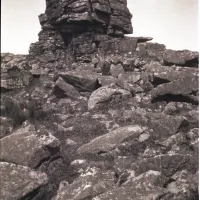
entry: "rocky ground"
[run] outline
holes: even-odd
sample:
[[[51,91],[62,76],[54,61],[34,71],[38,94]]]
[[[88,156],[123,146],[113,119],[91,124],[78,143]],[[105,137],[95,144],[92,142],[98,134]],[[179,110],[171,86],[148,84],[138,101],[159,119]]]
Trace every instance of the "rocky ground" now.
[[[83,1],[63,1],[58,4],[52,0],[48,0],[46,13],[42,15],[42,30],[39,35],[39,41],[31,45],[29,55],[16,55],[9,53],[1,54],[1,124],[0,145],[1,149],[0,160],[1,194],[1,200],[170,200],[198,200],[198,150],[199,122],[198,99],[199,95],[198,72],[199,53],[186,50],[178,51],[166,49],[165,45],[149,42],[153,38],[141,37],[118,37],[127,32],[122,28],[108,24],[106,31],[112,30],[112,35],[108,32],[98,33],[85,31],[74,35],[69,45],[61,35],[70,36],[59,28],[55,29],[58,25],[55,19],[59,18],[64,19],[69,18],[65,25],[74,28],[78,26],[73,20],[75,15],[80,24],[86,23],[81,12],[87,12],[91,5],[96,4],[91,11],[100,10],[105,14],[110,9],[115,18],[119,18],[120,9],[127,9],[125,0],[116,0],[118,3],[114,10],[115,1]],[[52,8],[56,13],[56,5],[60,5],[64,9],[63,16],[53,16]],[[92,3],[89,7],[85,6],[88,2]],[[95,19],[90,26],[94,27]],[[97,23],[99,28],[103,25]],[[65,15],[70,12],[74,14]]]

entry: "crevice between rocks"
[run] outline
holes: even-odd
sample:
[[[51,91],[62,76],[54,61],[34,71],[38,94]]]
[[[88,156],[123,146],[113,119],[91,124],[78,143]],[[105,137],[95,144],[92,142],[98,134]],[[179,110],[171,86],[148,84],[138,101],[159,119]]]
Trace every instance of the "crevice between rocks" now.
[[[154,88],[158,86],[159,85],[167,83],[170,83],[170,81],[168,81],[168,80],[157,77],[154,77],[153,81],[150,82],[153,84]]]
[[[194,105],[199,105],[199,102],[196,100],[188,96],[180,94],[179,95],[169,94],[164,94],[166,95],[161,95],[156,97],[151,100],[151,103],[155,103],[159,102],[164,101],[168,103],[173,102],[183,102],[190,103]]]
[[[29,193],[27,194],[23,197],[17,200],[32,200],[33,199],[39,194],[41,187],[39,187]]]
[[[60,148],[58,147],[53,148],[49,147],[46,147],[46,148],[50,154],[51,155],[41,160],[34,168],[35,169],[37,169],[41,167],[44,162],[48,162],[49,163],[57,159],[62,158],[60,155],[58,155]]]

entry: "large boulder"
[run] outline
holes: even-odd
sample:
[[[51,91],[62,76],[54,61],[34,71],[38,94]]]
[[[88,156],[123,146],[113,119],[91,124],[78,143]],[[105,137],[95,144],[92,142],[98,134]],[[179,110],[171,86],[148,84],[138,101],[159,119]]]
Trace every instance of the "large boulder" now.
[[[25,126],[25,124],[29,122],[24,122],[24,127],[20,128],[14,132],[10,135],[2,138],[0,141],[1,151],[0,155],[0,159],[4,161],[21,165],[28,166],[33,168],[38,167],[41,165],[44,160],[47,160],[51,158],[52,154],[52,149],[57,151],[58,153],[60,144],[59,142],[52,134],[45,132],[36,131],[34,125],[29,124]]]
[[[5,162],[0,162],[0,175],[1,179],[0,183],[1,189],[1,200],[15,200],[27,198],[29,194],[35,191],[38,191],[40,188],[48,183],[48,178],[46,174],[31,169],[31,168],[24,166],[14,164]]]

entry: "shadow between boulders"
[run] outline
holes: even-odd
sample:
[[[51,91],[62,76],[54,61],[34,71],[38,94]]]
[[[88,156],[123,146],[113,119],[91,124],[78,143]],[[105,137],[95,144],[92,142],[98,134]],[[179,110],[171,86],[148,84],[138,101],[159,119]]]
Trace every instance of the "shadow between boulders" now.
[[[173,102],[183,102],[190,103],[194,105],[199,105],[199,102],[196,100],[188,96],[180,94],[181,95],[166,94],[165,95],[161,95],[153,99],[152,99],[151,103],[155,103],[159,102],[164,101],[168,103]]]

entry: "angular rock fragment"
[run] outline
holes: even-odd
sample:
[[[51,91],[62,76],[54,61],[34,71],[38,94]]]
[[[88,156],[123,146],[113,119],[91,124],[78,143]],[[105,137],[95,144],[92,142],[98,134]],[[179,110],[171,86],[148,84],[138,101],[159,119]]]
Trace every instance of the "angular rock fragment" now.
[[[198,67],[199,57],[199,53],[197,52],[193,52],[186,50],[178,51],[170,50],[166,50],[163,56],[164,63],[167,65],[176,65],[183,66],[194,67]]]
[[[153,129],[153,133],[151,135],[152,138],[157,139],[160,141],[162,141],[171,136],[176,134],[176,133],[180,131],[187,132],[188,128],[189,130],[189,123],[184,117],[180,116],[173,116],[162,114],[157,114],[157,116],[152,114],[151,115],[148,126]]]
[[[151,37],[134,37],[137,39],[138,43],[148,42],[149,41],[153,40],[153,38]]]
[[[27,166],[34,168],[39,166],[44,160],[46,160],[50,159],[52,155],[51,150],[52,149],[56,150],[59,146],[60,144],[58,140],[52,135],[48,133],[41,133],[36,131],[34,125],[28,124],[27,126],[20,128],[14,132],[10,135],[5,137],[0,140],[1,151],[0,156],[0,160],[4,160],[3,161],[17,164]],[[24,124],[26,123],[28,122],[24,122]]]
[[[191,159],[191,155],[175,154],[160,154],[162,155],[157,155],[153,157],[149,158],[145,158],[140,160],[137,162],[132,164],[132,167],[135,172],[136,176],[140,174],[144,173],[150,170],[158,171],[160,172],[167,177],[168,177],[172,176],[175,172],[181,169],[187,169],[188,165],[190,168],[192,164]]]
[[[123,74],[124,72],[123,66],[120,64],[116,65],[115,67],[115,65],[111,65],[110,69],[110,73],[113,77],[117,77],[120,75],[118,74]]]
[[[69,185],[67,182],[61,182],[60,185],[58,192],[57,190],[57,195],[55,196],[55,200],[64,200],[81,199],[85,199],[94,197],[99,194],[103,193],[110,188],[114,186],[114,173],[110,171],[104,172],[102,170],[102,172],[98,169],[94,168],[90,168],[86,170],[86,172],[81,174],[80,177],[76,178],[73,183]]]
[[[80,92],[91,92],[95,90],[99,87],[98,79],[100,76],[100,75],[94,72],[86,70],[81,70],[79,71],[71,71],[64,73],[60,74],[60,75],[66,83],[67,83],[73,86]]]
[[[142,200],[147,199],[145,200],[155,199],[153,200],[159,199],[167,193],[166,189],[162,188],[167,179],[163,176],[162,176],[160,172],[151,170],[134,178],[127,183],[123,184],[121,187],[115,188],[112,190],[110,190],[105,193],[100,195],[95,198],[92,199],[95,200],[105,200],[109,199],[116,200],[127,199]]]
[[[141,74],[137,72],[128,72],[130,73],[121,74],[119,75],[117,81],[116,79],[116,84],[122,88],[129,91],[133,93],[142,92],[143,90],[139,85],[139,83],[138,83],[141,79]]]
[[[63,90],[64,95],[65,95],[70,98],[74,99],[78,99],[80,96],[80,95],[76,88],[69,84],[64,81],[63,78],[59,77],[55,84],[56,88],[57,86],[62,92]],[[56,94],[56,91],[55,92]]]
[[[170,101],[185,102],[189,102],[193,104],[198,104],[198,99],[197,95],[195,95],[199,89],[199,85],[198,76],[192,75],[186,75],[188,76],[180,77],[181,78],[173,81],[173,82],[162,84],[155,88],[151,91],[152,99],[153,102],[160,101]]]
[[[1,180],[0,184],[1,192],[1,200],[16,200],[24,198],[29,195],[28,194],[37,190],[48,183],[48,178],[46,174],[44,173],[39,172],[35,171],[28,167],[5,162],[0,162],[0,174]]]
[[[118,88],[112,88],[108,86],[104,86],[102,87],[101,87],[92,93],[88,101],[88,109],[91,110],[95,108],[99,104],[105,102],[109,100],[111,100],[112,96],[116,95],[120,95],[125,98],[131,97],[131,93],[125,90]]]

